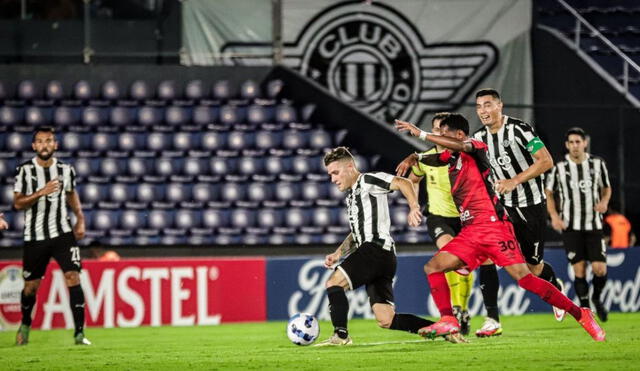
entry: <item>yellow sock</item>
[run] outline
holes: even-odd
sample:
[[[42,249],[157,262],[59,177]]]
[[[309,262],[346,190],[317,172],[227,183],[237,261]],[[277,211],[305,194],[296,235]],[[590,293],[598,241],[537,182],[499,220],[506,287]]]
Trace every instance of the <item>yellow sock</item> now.
[[[474,274],[472,271],[468,276],[458,275],[458,296],[460,301],[460,305],[463,311],[468,309],[468,303],[471,292],[473,287],[474,279]]]
[[[452,306],[460,306],[460,286],[459,277],[461,276],[453,271],[450,271],[445,274],[450,289],[451,295]]]

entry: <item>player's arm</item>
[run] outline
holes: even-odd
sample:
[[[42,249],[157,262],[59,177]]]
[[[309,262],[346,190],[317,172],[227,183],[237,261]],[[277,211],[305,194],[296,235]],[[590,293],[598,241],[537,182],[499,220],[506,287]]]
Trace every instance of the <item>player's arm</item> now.
[[[557,209],[553,191],[545,188],[545,192],[547,197],[547,209],[551,219],[552,228],[558,232],[562,232],[567,227],[566,225],[560,216]]]
[[[413,227],[420,225],[422,219],[422,215],[418,201],[416,192],[414,191],[414,187],[413,182],[406,178],[396,176],[393,179],[390,186],[390,190],[400,190],[404,197],[407,199],[410,209],[408,216],[408,224]]]
[[[423,140],[428,141],[449,149],[453,151],[472,152],[474,149],[471,143],[458,140],[454,138],[451,138],[432,133],[426,132],[421,130],[411,123],[399,120],[395,120],[395,127],[401,132],[408,131],[413,136],[415,136]]]
[[[77,191],[75,189],[72,191],[67,193],[67,202],[72,211],[76,217],[76,222],[73,228],[73,232],[77,241],[83,238],[85,234],[85,220],[80,201]]]
[[[518,174],[514,178],[499,180],[496,183],[496,191],[500,193],[508,193],[514,190],[519,185],[539,176],[553,167],[553,160],[549,152],[546,147],[542,147],[534,153],[532,155],[534,159],[534,163],[525,170]]]
[[[29,195],[25,195],[19,192],[14,192],[14,208],[18,210],[23,210],[28,209],[36,203],[40,197],[46,196],[50,194],[58,191],[59,186],[59,182],[56,178],[46,183],[44,187],[37,191]]]
[[[612,194],[612,188],[610,187],[603,187],[600,192],[600,201],[594,206],[594,210],[600,213],[604,213],[606,212],[608,208],[608,204]]]
[[[349,234],[345,240],[341,244],[334,253],[326,255],[324,264],[326,268],[330,268],[336,263],[337,263],[342,256],[345,256],[353,252],[356,248],[355,242],[353,239],[352,234]]]

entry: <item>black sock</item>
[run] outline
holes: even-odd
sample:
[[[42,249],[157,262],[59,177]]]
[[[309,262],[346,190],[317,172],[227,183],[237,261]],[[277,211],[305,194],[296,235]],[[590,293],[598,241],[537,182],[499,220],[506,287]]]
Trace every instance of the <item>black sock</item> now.
[[[32,311],[36,301],[36,295],[25,296],[24,289],[21,293],[21,301],[22,323],[24,325],[31,326],[32,320]]]
[[[75,331],[74,336],[78,334],[83,332],[84,325],[85,319],[85,300],[81,285],[77,285],[69,288],[70,298],[70,304],[73,316],[74,321]]]
[[[499,322],[499,311],[497,302],[498,298],[499,282],[496,266],[492,264],[490,265],[484,265],[480,266],[480,283],[484,304],[487,311],[487,316]]]
[[[348,335],[347,327],[349,304],[344,289],[339,286],[333,286],[326,289],[329,301],[330,317],[334,327],[334,331],[339,337],[345,339]]]
[[[556,276],[554,271],[551,265],[546,262],[543,262],[543,267],[539,277],[551,283],[559,289],[558,285],[556,281]]]
[[[576,277],[574,282],[576,295],[577,295],[580,302],[580,306],[588,308],[590,307],[588,295],[588,284],[585,278],[580,278]]]
[[[592,282],[594,290],[593,289],[592,298],[593,303],[598,305],[601,304],[600,298],[602,291],[604,288],[606,284],[607,280],[607,276],[606,274],[603,276],[596,276],[594,275]]]
[[[391,329],[405,331],[412,333],[417,333],[420,328],[428,326],[434,323],[434,322],[417,316],[412,314],[396,313],[389,328]]]

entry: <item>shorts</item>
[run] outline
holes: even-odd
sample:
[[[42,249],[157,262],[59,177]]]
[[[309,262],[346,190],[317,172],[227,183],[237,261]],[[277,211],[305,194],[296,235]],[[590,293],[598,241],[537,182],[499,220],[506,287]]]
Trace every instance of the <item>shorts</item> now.
[[[606,262],[606,246],[603,237],[603,233],[601,230],[597,231],[581,231],[567,230],[562,233],[563,244],[570,264],[575,264],[581,261],[598,262]]]
[[[354,290],[365,284],[371,307],[377,303],[381,303],[394,305],[393,288],[392,284],[396,271],[397,262],[395,253],[370,242],[366,242],[361,245],[339,265],[336,269],[341,271],[345,276],[349,284],[349,289]]]
[[[507,222],[502,222],[475,224],[464,227],[456,237],[441,249],[438,253],[447,252],[459,257],[466,264],[465,268],[469,271],[473,271],[475,269],[488,259],[490,259],[496,264],[502,267],[517,264],[526,263],[517,241],[511,223]]]
[[[74,237],[73,233],[66,233],[54,238],[41,241],[25,241],[23,252],[23,276],[26,281],[41,279],[44,275],[48,264],[51,257],[55,258],[63,272],[74,271],[81,272],[81,267],[80,250]]]
[[[428,214],[426,222],[428,228],[428,232],[433,242],[436,243],[437,239],[443,235],[447,234],[453,237],[460,233],[461,227],[460,217],[446,217],[438,215]]]
[[[528,264],[537,265],[543,262],[544,252],[544,235],[548,216],[546,206],[546,201],[540,204],[527,207],[505,207],[511,219],[517,240],[519,242],[521,250]]]

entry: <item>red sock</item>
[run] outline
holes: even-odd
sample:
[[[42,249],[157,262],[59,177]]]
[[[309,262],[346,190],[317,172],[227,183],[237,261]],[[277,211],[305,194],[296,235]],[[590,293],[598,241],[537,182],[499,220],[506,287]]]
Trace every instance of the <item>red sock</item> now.
[[[435,303],[438,308],[440,312],[441,316],[452,316],[453,314],[451,303],[450,291],[444,272],[438,272],[426,275],[431,289],[431,293]]]
[[[537,295],[546,302],[558,308],[563,309],[572,315],[578,321],[581,317],[581,312],[579,307],[577,306],[554,286],[549,282],[539,278],[530,273],[518,281],[520,287]]]

